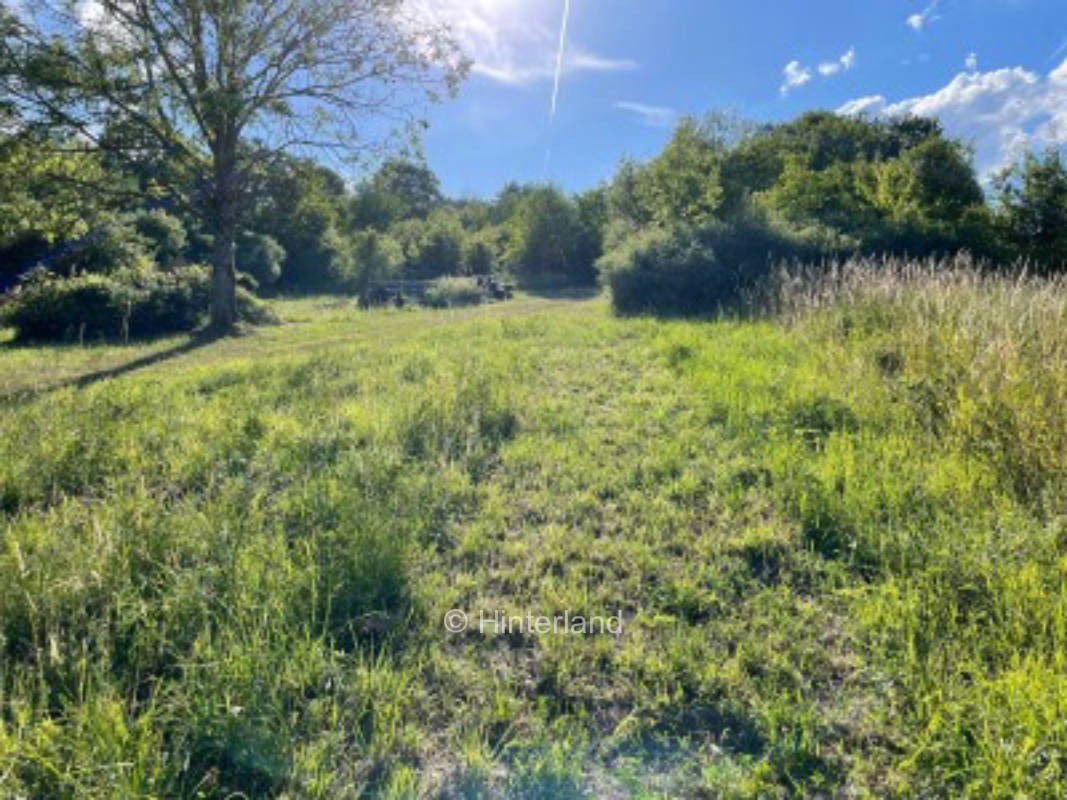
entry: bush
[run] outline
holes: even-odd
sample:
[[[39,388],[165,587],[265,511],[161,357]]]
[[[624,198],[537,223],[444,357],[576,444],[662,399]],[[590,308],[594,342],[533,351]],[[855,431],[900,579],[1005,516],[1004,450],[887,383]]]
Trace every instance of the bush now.
[[[240,270],[254,278],[259,288],[263,290],[270,290],[281,277],[282,268],[286,255],[285,250],[272,236],[250,232],[246,232],[238,238],[236,254],[237,265]]]
[[[440,308],[480,304],[484,298],[482,290],[473,279],[465,277],[443,277],[435,280],[427,290],[424,297],[424,303],[430,307]]]
[[[351,280],[347,281],[343,288],[360,293],[367,291],[372,284],[386,279],[397,272],[404,262],[404,256],[399,244],[389,235],[370,229],[355,234],[352,239],[353,274]]]
[[[188,239],[185,228],[181,220],[160,208],[149,211],[142,211],[132,218],[132,227],[145,243],[148,249],[160,265],[166,267],[172,266],[186,249]]]
[[[550,276],[558,276],[574,282],[593,283],[595,277],[585,241],[587,232],[583,227],[575,204],[553,186],[537,187],[521,199],[511,220],[512,233],[507,257],[509,268],[522,279]]]
[[[603,280],[610,286],[615,310],[622,314],[651,313],[669,315],[688,315],[705,314],[742,306],[750,293],[760,287],[770,276],[772,267],[776,262],[817,258],[822,251],[817,243],[799,234],[779,228],[760,218],[749,218],[730,223],[713,222],[702,226],[663,230],[655,229],[636,234],[598,260],[597,264]]]
[[[202,231],[198,231],[191,234],[188,238],[188,245],[185,254],[188,260],[195,263],[209,263],[213,257],[214,253],[214,238],[213,234]]]
[[[299,291],[334,291],[352,276],[352,260],[348,244],[341,236],[336,226],[336,212],[324,199],[300,203],[291,215],[284,220],[284,229],[275,231],[286,255],[282,269],[281,283],[288,289]]]
[[[42,269],[33,270],[14,292],[3,310],[3,322],[15,328],[19,339],[56,340],[96,337],[151,336],[192,330],[202,323],[209,307],[211,286],[210,272],[204,266],[182,267],[171,272],[125,272],[109,275],[86,274],[70,278],[61,278]],[[273,314],[244,290],[238,289],[238,317],[246,322],[265,323],[273,320]]]
[[[463,263],[464,271],[469,275],[488,275],[497,270],[497,259],[492,242],[486,237],[482,235],[468,236],[464,243],[463,254]]]
[[[463,261],[463,230],[457,215],[442,211],[433,213],[427,220],[411,219],[394,225],[391,231],[404,251],[406,277],[413,279],[430,279],[455,273],[461,269]]]
[[[111,274],[125,270],[141,270],[151,266],[152,260],[150,253],[151,244],[129,222],[113,219],[91,230],[82,240],[71,243],[62,254],[55,258],[53,265],[57,271],[73,275],[79,273]]]

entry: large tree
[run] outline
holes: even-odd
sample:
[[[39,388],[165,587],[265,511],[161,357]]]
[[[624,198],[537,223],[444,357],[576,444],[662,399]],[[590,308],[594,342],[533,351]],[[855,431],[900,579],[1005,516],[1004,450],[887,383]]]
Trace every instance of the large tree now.
[[[300,153],[315,149],[345,158],[403,133],[415,135],[423,102],[438,99],[442,90],[453,92],[467,67],[444,26],[413,13],[404,0],[37,0],[18,13],[5,13],[0,58],[0,99],[18,111],[20,134],[53,147],[97,148],[140,168],[163,160],[167,168],[151,171],[160,186],[202,213],[214,236],[211,326],[221,331],[231,328],[236,315],[234,245],[253,168],[283,152]]]
[[[1060,151],[1051,147],[1042,154],[1027,154],[1021,164],[1017,164],[998,175],[995,182],[999,197],[999,214],[1010,242],[1019,255],[1031,262],[1033,267],[1043,272],[1061,272],[1067,270],[1067,166]]]

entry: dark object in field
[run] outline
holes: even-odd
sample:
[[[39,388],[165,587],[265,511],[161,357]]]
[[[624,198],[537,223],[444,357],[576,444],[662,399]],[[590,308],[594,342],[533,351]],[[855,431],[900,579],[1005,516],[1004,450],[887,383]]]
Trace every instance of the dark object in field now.
[[[409,300],[425,304],[428,289],[433,285],[434,281],[394,281],[370,285],[358,298],[358,307],[364,310],[374,307],[392,305],[398,308],[404,307]],[[493,300],[509,300],[513,298],[514,285],[500,282],[494,275],[478,275],[473,277],[476,284],[485,296]]]
[[[477,285],[491,297],[496,300],[506,300],[512,298],[514,289],[513,285],[500,283],[495,276],[489,275],[479,275],[475,277]]]
[[[362,309],[368,309],[374,306],[378,306],[385,305],[391,302],[393,298],[393,293],[383,285],[372,285],[364,292],[359,296],[359,307]]]

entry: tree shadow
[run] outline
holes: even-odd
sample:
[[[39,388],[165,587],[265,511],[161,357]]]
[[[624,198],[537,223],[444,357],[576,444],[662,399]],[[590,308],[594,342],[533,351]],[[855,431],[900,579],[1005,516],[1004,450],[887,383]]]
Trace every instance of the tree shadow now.
[[[71,387],[84,388],[103,380],[119,377],[180,356],[211,344],[226,336],[206,331],[195,333],[186,341],[167,349],[140,357],[126,363],[77,376],[44,386],[16,389],[0,394],[0,404],[9,406],[24,403],[58,390]]]
[[[601,289],[596,285],[582,284],[549,284],[539,285],[535,283],[525,284],[520,282],[517,288],[526,294],[546,299],[571,300],[587,300],[595,298],[601,293]]]

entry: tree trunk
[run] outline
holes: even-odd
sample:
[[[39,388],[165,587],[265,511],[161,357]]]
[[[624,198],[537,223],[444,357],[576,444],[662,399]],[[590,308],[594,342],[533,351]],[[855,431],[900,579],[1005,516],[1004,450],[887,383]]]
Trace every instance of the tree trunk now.
[[[225,146],[215,153],[214,197],[213,207],[214,229],[213,270],[211,301],[211,330],[218,335],[231,332],[237,320],[236,303],[235,245],[237,228],[238,202],[236,160],[236,142],[231,146]]]
[[[215,234],[212,277],[211,306],[211,328],[214,333],[230,333],[236,322],[236,288],[234,252],[235,234],[234,226],[230,225],[225,226],[217,225]]]

